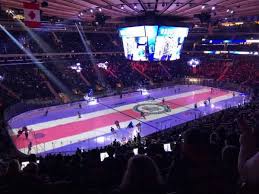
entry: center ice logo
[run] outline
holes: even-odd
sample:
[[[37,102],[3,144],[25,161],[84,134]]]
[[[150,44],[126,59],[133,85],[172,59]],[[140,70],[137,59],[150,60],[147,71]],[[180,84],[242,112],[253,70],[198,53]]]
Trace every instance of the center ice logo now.
[[[169,107],[165,105],[157,104],[145,103],[147,104],[140,104],[133,107],[134,110],[136,111],[145,113],[150,114],[161,114],[166,112],[170,112],[170,108]]]

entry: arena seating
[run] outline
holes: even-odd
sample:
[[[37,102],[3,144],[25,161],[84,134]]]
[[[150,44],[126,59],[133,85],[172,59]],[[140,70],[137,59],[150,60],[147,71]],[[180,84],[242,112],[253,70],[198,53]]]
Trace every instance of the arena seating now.
[[[235,89],[240,90],[239,86],[251,89],[259,82],[258,72],[259,72],[257,57],[216,56],[204,55],[200,53],[187,54],[177,61],[153,63],[126,61],[122,53],[104,54],[100,55],[94,55],[94,65],[89,56],[70,56],[54,62],[46,58],[41,64],[66,87],[67,91],[64,91],[53,82],[39,67],[32,64],[0,66],[0,74],[4,79],[0,81],[0,176],[0,193],[64,193],[133,194],[234,194],[238,193],[251,194],[258,193],[259,176],[258,165],[258,153],[254,141],[259,129],[258,121],[259,113],[258,100],[254,99],[249,103],[243,106],[229,108],[223,111],[209,115],[143,138],[137,137],[125,144],[115,141],[109,146],[100,149],[88,150],[78,150],[73,154],[55,154],[42,157],[19,155],[11,142],[3,117],[3,110],[13,104],[31,99],[42,101],[55,99],[57,94],[68,91],[69,96],[81,99],[89,89],[94,89],[95,94],[104,94],[110,90],[117,90],[123,88],[137,88],[144,85],[150,85],[163,83],[187,77],[203,78],[212,79],[218,88],[227,83],[235,84]],[[63,53],[85,52],[78,33],[74,32],[47,32],[42,33],[38,32],[37,35],[47,42],[54,52]],[[117,35],[113,34],[88,34],[88,45],[93,52],[122,52],[122,44]],[[12,32],[23,45],[34,53],[44,53],[43,49],[38,46],[25,32]],[[0,46],[0,54],[19,54],[23,53],[0,32],[0,39],[4,41]],[[191,57],[202,57],[201,63],[197,68],[197,72],[193,73],[187,63]],[[79,73],[70,68],[77,63],[81,63],[83,70]],[[195,51],[211,50],[211,46],[197,46]],[[108,69],[100,68],[95,65],[108,61]],[[165,152],[163,144],[171,144],[172,152]],[[100,156],[102,152],[107,152],[109,157],[100,162]],[[25,168],[21,169],[21,164],[24,160],[30,162]],[[192,44],[185,47],[187,53],[192,48]],[[133,149],[138,148],[138,155],[134,156]],[[224,49],[219,45],[212,49]],[[255,50],[256,48],[252,46],[248,49]],[[226,49],[233,49],[229,45]]]
[[[131,192],[138,193],[169,193],[173,192],[180,193],[235,193],[240,189],[237,165],[238,159],[239,135],[233,115],[241,121],[241,117],[236,116],[247,115],[245,118],[250,127],[257,127],[255,120],[258,115],[259,107],[257,103],[252,103],[243,107],[231,108],[221,112],[185,124],[165,132],[154,134],[142,140],[137,139],[124,145],[114,142],[113,145],[99,150],[83,151],[79,150],[73,155],[50,155],[43,158],[39,158],[40,163],[36,164],[36,157],[32,155],[28,157],[30,164],[21,171],[17,160],[12,159],[9,163],[2,162],[0,174],[1,175],[1,193],[26,192],[51,193],[56,191],[66,193],[89,193],[127,193]],[[170,142],[172,147],[172,152],[165,152],[162,144]],[[101,163],[99,153],[107,151],[110,156]],[[139,155],[132,158],[134,148],[138,148]],[[131,178],[138,178],[138,176],[142,178],[137,183]],[[183,140],[185,147],[179,146]],[[248,192],[246,187],[241,188]],[[249,189],[254,188],[249,184]]]

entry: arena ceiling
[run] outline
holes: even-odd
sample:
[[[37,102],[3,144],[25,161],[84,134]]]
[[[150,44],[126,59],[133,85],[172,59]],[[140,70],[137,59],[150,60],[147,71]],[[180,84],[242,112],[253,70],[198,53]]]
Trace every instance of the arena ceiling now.
[[[231,17],[237,18],[243,16],[254,16],[259,15],[259,0],[45,0],[49,3],[47,7],[40,7],[44,16],[54,16],[66,19],[72,19],[93,20],[94,16],[98,12],[111,17],[110,22],[117,21],[121,18],[129,16],[134,16],[141,15],[148,12],[155,12],[159,15],[173,15],[187,17],[192,20],[193,16],[202,12],[210,12],[213,18],[219,18],[219,19]],[[32,0],[0,0],[2,9],[10,8],[21,9],[23,5],[22,2],[29,2]],[[38,0],[37,3],[42,3],[44,0]]]

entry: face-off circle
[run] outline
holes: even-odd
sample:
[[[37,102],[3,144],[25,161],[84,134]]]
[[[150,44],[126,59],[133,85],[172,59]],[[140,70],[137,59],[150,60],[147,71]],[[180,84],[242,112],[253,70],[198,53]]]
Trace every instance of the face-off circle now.
[[[164,113],[169,112],[171,111],[169,107],[165,105],[159,104],[150,103],[146,103],[144,104],[139,104],[133,107],[134,110],[138,112],[141,112],[149,114],[160,114]]]

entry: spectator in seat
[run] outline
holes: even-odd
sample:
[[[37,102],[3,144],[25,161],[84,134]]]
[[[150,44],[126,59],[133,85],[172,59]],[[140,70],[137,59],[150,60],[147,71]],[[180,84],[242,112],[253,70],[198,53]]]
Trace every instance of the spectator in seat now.
[[[185,131],[183,136],[181,148],[180,156],[174,160],[169,171],[167,183],[168,192],[175,192],[178,194],[214,194],[223,193],[224,189],[221,182],[221,177],[222,175],[218,172],[221,172],[220,165],[209,156],[211,156],[210,149],[210,141],[209,134],[198,129],[190,129]]]
[[[20,171],[21,167],[20,164],[18,160],[14,159],[15,160],[11,160],[8,166],[8,167],[7,171],[6,176],[12,178],[20,175],[21,171],[21,169]]]
[[[10,192],[14,192],[15,193],[19,191],[19,186],[21,186],[20,183],[22,179],[22,173],[20,164],[18,160],[15,159],[10,161],[8,167],[7,172],[3,180],[5,185],[7,186],[7,190]]]
[[[258,126],[255,126],[255,128],[250,127],[247,123],[243,117],[241,117],[238,122],[239,127],[241,132],[240,139],[240,149],[238,161],[238,170],[243,182],[245,183],[245,189],[243,188],[246,192],[244,193],[258,193],[259,191],[259,152],[258,145],[259,139],[258,141],[259,133]],[[258,117],[258,112],[257,115]]]
[[[139,194],[164,194],[165,192],[163,188],[162,178],[161,177],[160,172],[157,166],[152,159],[147,156],[143,155],[137,155],[129,159],[127,169],[119,189],[116,193],[125,194],[134,194],[132,193]]]
[[[238,168],[237,169],[238,164],[238,160],[239,148],[235,146],[230,145],[226,145],[222,150],[222,159],[223,171],[222,171],[224,175],[223,177],[225,184],[226,182],[225,186],[224,191],[225,189],[225,193],[237,193],[238,189],[238,184],[237,184],[239,179]]]

